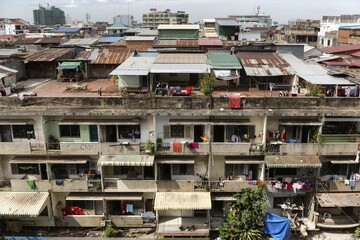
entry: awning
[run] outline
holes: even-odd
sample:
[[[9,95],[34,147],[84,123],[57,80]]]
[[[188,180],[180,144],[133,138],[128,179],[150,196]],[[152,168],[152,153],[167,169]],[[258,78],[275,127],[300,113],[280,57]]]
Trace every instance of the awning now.
[[[272,168],[321,168],[322,165],[320,160],[318,156],[265,156],[265,162],[267,167]]]
[[[210,192],[157,192],[155,198],[154,210],[202,210],[211,209],[211,199]]]
[[[0,125],[24,125],[32,123],[33,120],[31,119],[0,119]]]
[[[280,125],[287,126],[321,126],[322,124],[321,122],[317,121],[307,121],[303,120],[305,121],[293,120],[282,120],[280,123]]]
[[[9,161],[10,164],[46,164],[44,163],[53,164],[85,164],[87,163],[89,159],[81,158],[64,158],[66,157],[58,158],[52,157],[51,159],[44,157],[24,157],[18,156],[20,157],[16,157]]]
[[[153,64],[153,65],[150,70],[150,73],[208,73],[209,71],[209,66],[206,64]]]
[[[259,160],[244,160],[238,159],[240,160],[225,160],[225,164],[263,164],[266,162]]]
[[[214,74],[217,79],[227,81],[237,79],[240,77],[237,70],[227,70],[221,69],[223,70],[213,70]]]
[[[139,125],[139,119],[111,119],[103,120],[105,119],[100,120],[94,119],[74,119],[68,118],[70,119],[64,119],[58,123],[60,124],[58,125]]]
[[[82,62],[78,61],[76,62],[62,62],[58,67],[57,65],[57,69],[76,69],[76,68],[81,66]]]
[[[322,194],[317,194],[316,197],[317,201],[321,207],[360,207],[360,193],[320,193]]]
[[[329,76],[331,75],[313,75],[303,74],[299,74],[299,77],[312,84],[317,85],[346,85],[344,86],[356,85],[356,84],[344,78]]]
[[[21,217],[36,217],[40,215],[40,214],[46,206],[46,202],[49,196],[48,192],[0,192],[0,216]]]
[[[101,155],[99,159],[100,166],[153,166],[154,158],[154,156],[144,155]]]
[[[141,201],[143,197],[141,193],[113,193],[89,193],[85,192],[83,193],[70,193],[66,198],[66,200],[85,201],[101,201],[105,200],[110,201],[114,200],[115,201]]]
[[[213,196],[212,197],[212,201],[236,201],[235,197],[234,196],[222,195],[215,195]]]
[[[359,164],[359,162],[355,160],[334,160],[330,162],[333,164]]]
[[[172,159],[156,159],[156,163],[159,164],[194,164],[195,162],[194,160],[188,159],[170,158]]]
[[[115,75],[132,76],[147,76],[149,74],[149,70],[125,70],[127,69],[121,70],[116,69],[112,71],[109,75]]]

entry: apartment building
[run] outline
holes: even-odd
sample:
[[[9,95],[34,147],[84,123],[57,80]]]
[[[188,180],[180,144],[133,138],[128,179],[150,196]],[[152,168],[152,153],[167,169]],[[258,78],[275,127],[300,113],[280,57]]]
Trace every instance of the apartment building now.
[[[168,9],[164,11],[159,11],[158,12],[156,8],[151,8],[149,13],[147,13],[143,14],[142,21],[142,28],[146,28],[155,29],[160,25],[163,24],[167,25],[180,24],[188,24],[189,14],[185,13],[185,11],[177,11],[176,13],[172,13],[170,9]]]

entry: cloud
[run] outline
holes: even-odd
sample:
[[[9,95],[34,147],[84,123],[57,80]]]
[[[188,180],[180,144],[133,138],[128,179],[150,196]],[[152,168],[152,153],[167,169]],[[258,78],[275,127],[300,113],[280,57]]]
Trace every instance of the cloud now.
[[[101,3],[107,3],[109,1],[107,0],[96,0],[96,2]]]
[[[69,8],[75,8],[79,5],[74,1],[76,0],[70,0],[68,4],[64,5],[64,7]]]

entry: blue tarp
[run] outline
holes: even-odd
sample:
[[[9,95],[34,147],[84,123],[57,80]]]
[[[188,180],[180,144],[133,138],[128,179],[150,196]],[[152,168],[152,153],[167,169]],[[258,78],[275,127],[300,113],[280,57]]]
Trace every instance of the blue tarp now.
[[[267,213],[265,217],[265,233],[271,235],[274,240],[289,240],[291,236],[291,233],[290,220],[286,218],[270,213]]]

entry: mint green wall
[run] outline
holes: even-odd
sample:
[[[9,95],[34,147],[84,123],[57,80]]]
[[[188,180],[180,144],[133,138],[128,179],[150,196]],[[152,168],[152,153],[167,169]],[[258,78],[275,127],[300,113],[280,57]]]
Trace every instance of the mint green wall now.
[[[58,123],[55,121],[50,121],[46,123],[45,132],[46,141],[48,141],[49,137],[49,135],[52,135],[61,142],[90,142],[90,135],[89,126],[87,125],[80,125],[80,138],[60,138],[60,132]]]

